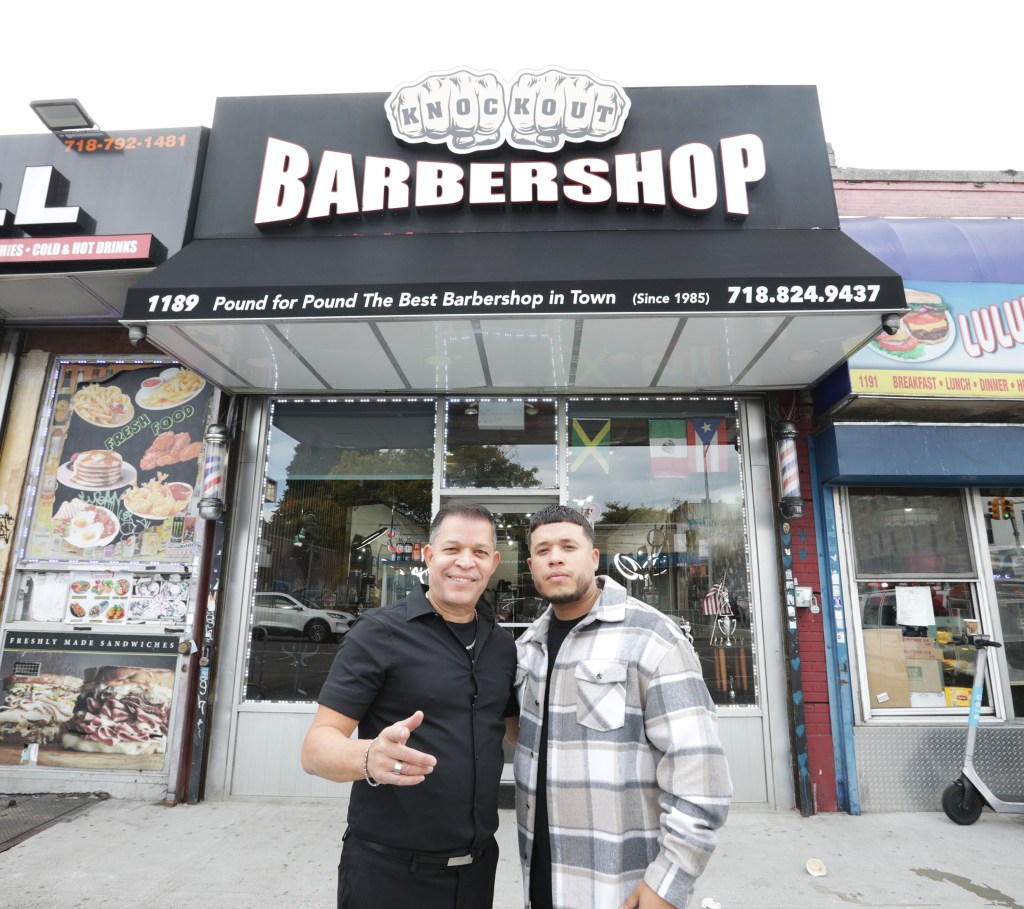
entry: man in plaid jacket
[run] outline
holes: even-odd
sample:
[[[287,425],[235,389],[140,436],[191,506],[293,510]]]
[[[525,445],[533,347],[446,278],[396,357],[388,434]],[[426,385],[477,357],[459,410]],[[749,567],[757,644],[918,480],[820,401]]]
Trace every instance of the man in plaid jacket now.
[[[533,515],[528,540],[533,584],[551,605],[518,641],[517,689],[522,713],[515,762],[518,825],[527,907],[537,909],[682,909],[715,847],[717,829],[725,820],[733,792],[718,732],[717,717],[694,650],[679,628],[661,612],[635,599],[609,577],[595,577],[599,557],[590,523],[577,509],[554,505]]]

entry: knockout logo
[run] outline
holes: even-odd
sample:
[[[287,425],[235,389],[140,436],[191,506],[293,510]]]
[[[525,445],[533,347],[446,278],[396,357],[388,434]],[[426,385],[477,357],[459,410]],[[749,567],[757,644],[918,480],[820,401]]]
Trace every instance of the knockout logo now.
[[[399,140],[412,143],[446,144],[453,153],[466,154],[496,147],[504,143],[521,150],[557,152],[568,142],[607,141],[621,134],[631,103],[620,85],[600,81],[588,73],[551,68],[540,72],[522,72],[508,85],[494,72],[477,73],[466,69],[431,75],[393,91],[385,104],[392,131]]]

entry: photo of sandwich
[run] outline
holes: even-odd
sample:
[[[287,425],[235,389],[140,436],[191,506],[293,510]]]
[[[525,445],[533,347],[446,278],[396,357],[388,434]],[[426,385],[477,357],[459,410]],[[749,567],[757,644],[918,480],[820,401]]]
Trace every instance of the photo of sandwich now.
[[[34,676],[12,675],[4,679],[5,694],[3,704],[0,708],[0,741],[15,744],[49,744],[58,740],[64,724],[71,719],[83,682],[82,678],[66,675],[42,673]]]
[[[64,748],[75,751],[135,755],[160,754],[165,752],[174,678],[174,670],[110,665],[86,669],[79,697],[62,738]]]
[[[908,288],[905,292],[906,300],[911,309],[902,318],[896,331],[892,334],[883,331],[871,341],[869,347],[877,352],[901,361],[924,361],[936,358],[949,349],[954,339],[954,331],[948,305],[937,294]]]
[[[903,317],[902,321],[910,335],[923,344],[938,344],[945,340],[950,335],[951,327],[948,311],[941,305],[941,299],[931,293],[926,297],[934,297],[938,303],[923,303],[917,308],[910,311]],[[913,294],[917,297],[921,292],[907,292],[908,299]]]

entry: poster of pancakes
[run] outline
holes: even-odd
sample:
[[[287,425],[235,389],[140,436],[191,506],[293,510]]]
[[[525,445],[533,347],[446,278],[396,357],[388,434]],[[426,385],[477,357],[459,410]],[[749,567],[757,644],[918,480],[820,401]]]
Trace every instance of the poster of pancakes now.
[[[214,390],[204,378],[186,367],[166,364],[64,363],[60,365],[27,556],[72,561],[99,559],[178,563],[191,557],[202,472],[203,441]]]

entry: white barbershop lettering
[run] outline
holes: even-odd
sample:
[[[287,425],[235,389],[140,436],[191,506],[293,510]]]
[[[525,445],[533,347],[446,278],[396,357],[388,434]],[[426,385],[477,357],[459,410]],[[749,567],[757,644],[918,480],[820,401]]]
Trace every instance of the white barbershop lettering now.
[[[444,292],[442,299],[442,307],[448,308],[453,307],[526,307],[533,309],[545,302],[544,294],[520,294],[515,291],[505,294],[482,294],[474,291],[467,294],[456,294],[452,292]]]
[[[271,137],[267,141],[254,218],[257,227],[357,216],[367,212],[395,212],[457,206],[467,202],[472,206],[498,207],[567,202],[582,208],[600,208],[613,200],[619,205],[659,209],[671,204],[685,213],[703,214],[717,205],[720,185],[724,188],[725,217],[741,220],[750,214],[749,188],[765,177],[766,165],[763,142],[751,133],[721,138],[718,152],[701,143],[684,144],[666,154],[662,149],[616,154],[611,162],[593,157],[572,158],[560,164],[549,160],[519,161],[473,161],[466,164],[420,160],[413,166],[401,159],[366,155],[359,174],[353,155],[331,149],[323,152],[311,183],[312,158],[309,151],[298,144]]]

